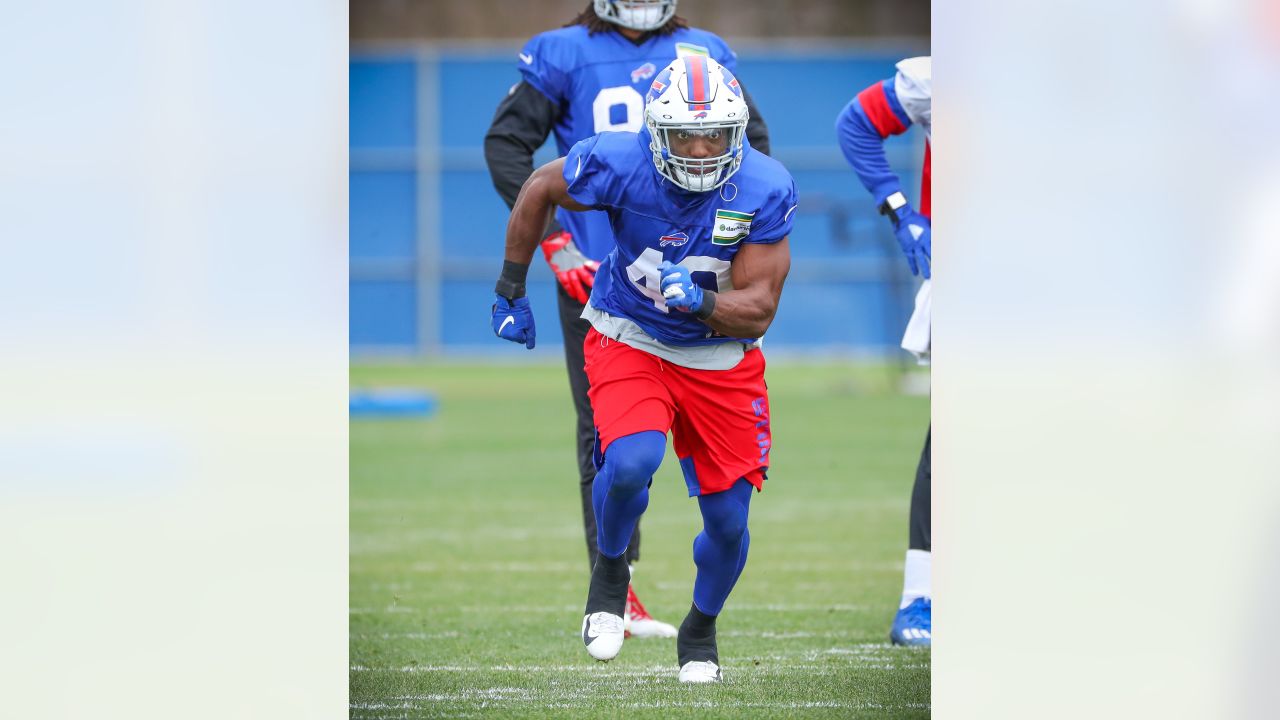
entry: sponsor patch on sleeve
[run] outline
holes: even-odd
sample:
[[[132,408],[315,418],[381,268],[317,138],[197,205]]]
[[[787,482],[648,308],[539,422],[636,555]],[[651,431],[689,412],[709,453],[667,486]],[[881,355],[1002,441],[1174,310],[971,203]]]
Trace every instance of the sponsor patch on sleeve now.
[[[750,228],[754,213],[750,213],[720,209],[716,211],[712,239],[714,245],[734,245],[749,235]]]

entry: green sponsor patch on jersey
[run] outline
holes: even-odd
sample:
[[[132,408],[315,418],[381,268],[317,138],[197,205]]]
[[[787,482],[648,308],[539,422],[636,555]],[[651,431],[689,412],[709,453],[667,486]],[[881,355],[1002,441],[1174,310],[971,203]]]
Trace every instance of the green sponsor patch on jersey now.
[[[709,52],[708,48],[688,43],[676,43],[675,47],[677,54],[677,58],[693,55],[709,56]]]
[[[721,209],[716,211],[713,232],[713,244],[726,246],[736,244],[749,235],[750,228],[754,213],[741,212]]]

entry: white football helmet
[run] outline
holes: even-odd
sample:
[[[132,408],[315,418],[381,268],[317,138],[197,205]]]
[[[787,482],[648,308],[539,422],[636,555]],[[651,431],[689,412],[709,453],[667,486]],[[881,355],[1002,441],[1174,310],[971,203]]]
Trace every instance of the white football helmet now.
[[[700,55],[689,55],[675,60],[656,76],[647,95],[645,113],[646,125],[650,133],[654,164],[658,172],[679,186],[695,192],[707,191],[720,187],[741,167],[748,111],[739,83],[731,73],[713,59]],[[701,148],[699,154],[710,154],[701,158],[688,153],[695,147]]]
[[[594,8],[597,16],[606,21],[627,28],[642,31],[654,30],[666,24],[675,14],[677,0],[594,0]]]

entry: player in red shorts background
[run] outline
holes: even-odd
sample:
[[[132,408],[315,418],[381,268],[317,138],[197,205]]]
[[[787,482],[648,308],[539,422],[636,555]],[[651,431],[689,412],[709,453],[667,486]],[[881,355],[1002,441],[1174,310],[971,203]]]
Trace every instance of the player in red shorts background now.
[[[524,285],[528,268],[552,208],[606,211],[617,242],[599,268],[583,317],[592,325],[583,345],[597,436],[593,495],[599,551],[588,593],[581,633],[589,654],[602,662],[616,657],[623,643],[623,617],[629,576],[625,554],[636,524],[648,505],[648,488],[665,452],[668,430],[691,497],[696,495],[704,526],[693,542],[696,572],[691,609],[678,630],[677,651],[681,682],[714,682],[721,679],[714,623],[745,565],[750,541],[747,524],[752,491],[763,487],[771,440],[760,338],[773,320],[790,263],[788,237],[796,204],[795,182],[781,164],[751,148],[744,138],[749,112],[736,77],[708,56],[690,55],[676,60],[655,77],[647,96],[643,132],[604,132],[575,144],[566,157],[539,168],[522,187],[508,225],[505,260],[492,311],[492,327],[499,337],[532,347],[537,336]]]

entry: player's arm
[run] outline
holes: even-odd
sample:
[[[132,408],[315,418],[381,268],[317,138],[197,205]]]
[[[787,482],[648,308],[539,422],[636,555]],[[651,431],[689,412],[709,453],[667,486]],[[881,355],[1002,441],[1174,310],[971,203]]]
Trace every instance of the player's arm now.
[[[837,120],[836,127],[842,152],[867,190],[874,198],[882,213],[888,216],[894,225],[896,236],[913,273],[930,277],[931,245],[930,221],[912,208],[901,189],[900,179],[889,167],[883,144],[884,138],[904,133],[913,122],[898,99],[895,89],[895,77],[865,88],[846,107]]]
[[[540,242],[549,217],[555,207],[562,207],[572,211],[585,211],[593,208],[580,204],[569,195],[567,184],[563,176],[564,158],[559,158],[540,167],[524,182],[515,202],[507,226],[503,274],[495,291],[507,298],[522,297],[525,292],[525,278],[535,250]]]
[[[894,79],[889,79],[875,84],[863,90],[848,104],[837,119],[836,128],[841,149],[866,189],[872,194],[878,204],[883,203],[890,194],[901,191],[901,182],[889,166],[883,145],[887,137],[904,133],[911,125],[910,118],[897,100],[893,87]]]
[[[503,268],[495,289],[495,302],[491,309],[491,323],[495,334],[504,339],[525,344],[527,348],[534,349],[536,335],[535,324],[526,291],[526,278],[534,251],[540,242],[550,214],[556,206],[575,211],[592,209],[575,201],[568,193],[567,184],[563,177],[564,158],[560,158],[540,167],[524,182],[515,202],[508,224]]]
[[[495,187],[509,208],[514,206],[520,190],[533,171],[533,155],[546,140],[560,115],[560,107],[527,81],[520,81],[499,106],[485,138],[485,158]],[[553,214],[543,232],[542,250],[545,258],[559,282],[574,300],[586,303],[599,264],[582,254],[573,241],[572,236],[560,227]]]
[[[664,262],[657,267],[662,277],[661,286],[669,306],[691,312],[714,330],[724,335],[740,338],[755,338],[763,336],[775,317],[783,285],[790,268],[789,240],[785,237],[776,243],[745,243],[732,260],[731,273],[734,289],[721,292],[705,290],[693,283],[685,267]]]
[[[498,106],[484,140],[484,154],[494,187],[510,209],[514,205],[521,188],[533,172],[533,156],[546,140],[560,115],[559,107],[545,95],[527,82],[521,80]]]

